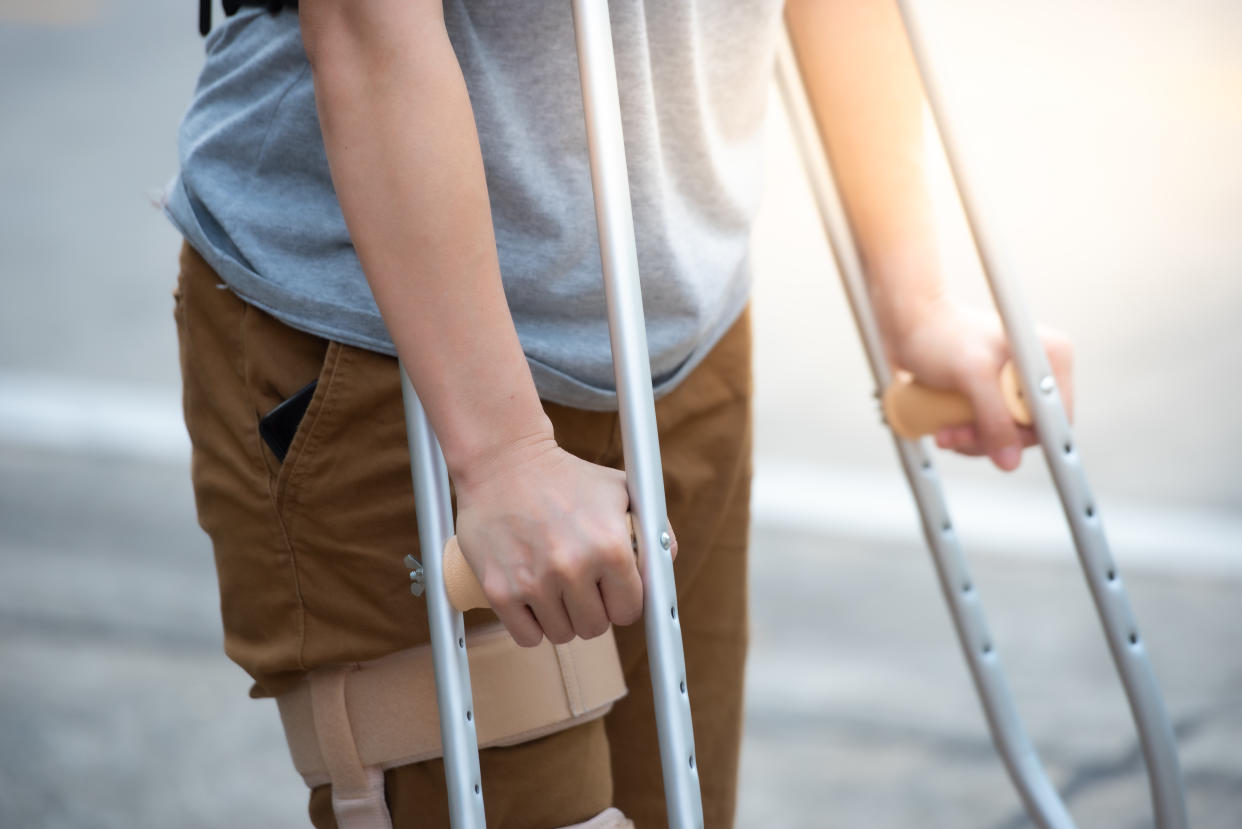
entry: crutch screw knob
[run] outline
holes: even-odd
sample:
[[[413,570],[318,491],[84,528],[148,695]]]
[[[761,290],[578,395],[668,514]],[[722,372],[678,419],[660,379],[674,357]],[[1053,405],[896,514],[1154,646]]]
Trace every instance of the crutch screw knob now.
[[[410,590],[413,595],[417,597],[423,595],[425,588],[424,572],[422,564],[411,555],[407,555],[404,560],[406,567],[410,569],[409,577],[411,582]]]
[[[1046,375],[1040,382],[1040,390],[1045,394],[1051,394],[1055,387],[1054,378],[1050,375]]]
[[[668,550],[671,544],[671,538],[669,532],[662,532],[659,537],[660,543],[663,549]]]

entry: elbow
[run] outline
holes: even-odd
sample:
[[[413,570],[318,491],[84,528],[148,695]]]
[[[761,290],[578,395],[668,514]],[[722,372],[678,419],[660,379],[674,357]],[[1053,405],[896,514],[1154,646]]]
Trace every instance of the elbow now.
[[[339,66],[343,62],[355,64],[384,63],[418,49],[430,38],[448,38],[444,26],[442,3],[438,0],[300,0],[299,18],[304,49],[314,74],[318,74],[326,68]]]

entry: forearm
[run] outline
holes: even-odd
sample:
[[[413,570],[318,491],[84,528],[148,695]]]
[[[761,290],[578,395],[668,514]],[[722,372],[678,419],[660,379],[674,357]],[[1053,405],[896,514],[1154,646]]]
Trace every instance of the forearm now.
[[[486,465],[486,459],[502,448],[551,439],[551,425],[542,410],[503,293],[480,149],[466,88],[436,2],[338,2],[303,2],[300,13],[304,40],[312,66],[317,105],[333,182],[358,256],[384,320],[442,444],[451,474],[459,482]]]
[[[894,357],[900,332],[916,325],[922,315],[940,299],[943,292],[924,152],[924,99],[920,80],[894,0],[789,0],[786,15],[799,67],[859,250],[883,334]]]

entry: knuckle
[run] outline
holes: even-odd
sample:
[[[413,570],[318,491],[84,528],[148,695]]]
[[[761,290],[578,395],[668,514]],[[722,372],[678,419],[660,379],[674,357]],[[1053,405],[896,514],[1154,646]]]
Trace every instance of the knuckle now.
[[[604,567],[611,570],[619,570],[633,565],[634,557],[628,534],[622,537],[614,533],[610,533],[605,535],[601,535],[596,545],[597,555]]]
[[[493,605],[512,604],[518,599],[512,586],[507,579],[488,573],[480,583],[484,594]]]
[[[973,385],[994,380],[998,369],[997,361],[992,353],[985,349],[970,349],[962,354],[958,363],[958,370],[961,381],[969,385]]]
[[[585,571],[581,558],[562,548],[554,551],[549,556],[547,563],[550,574],[564,584],[574,584],[581,580]]]

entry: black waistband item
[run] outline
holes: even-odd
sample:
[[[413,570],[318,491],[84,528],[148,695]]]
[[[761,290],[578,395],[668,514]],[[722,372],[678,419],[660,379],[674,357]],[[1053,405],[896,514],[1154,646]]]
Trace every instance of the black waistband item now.
[[[223,9],[227,16],[233,16],[242,7],[256,7],[265,8],[274,15],[284,8],[291,8],[296,9],[298,4],[297,0],[221,0]],[[199,30],[201,35],[205,36],[209,33],[212,23],[212,6],[213,0],[199,0]]]

